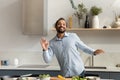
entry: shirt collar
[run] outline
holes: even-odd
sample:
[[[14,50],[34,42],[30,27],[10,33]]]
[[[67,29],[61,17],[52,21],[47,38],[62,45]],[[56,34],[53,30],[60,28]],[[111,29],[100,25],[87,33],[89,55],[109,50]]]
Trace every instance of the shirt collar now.
[[[63,38],[69,36],[69,34],[65,32],[65,34]],[[56,39],[57,40],[63,40],[59,38],[58,38],[56,34],[55,40]]]

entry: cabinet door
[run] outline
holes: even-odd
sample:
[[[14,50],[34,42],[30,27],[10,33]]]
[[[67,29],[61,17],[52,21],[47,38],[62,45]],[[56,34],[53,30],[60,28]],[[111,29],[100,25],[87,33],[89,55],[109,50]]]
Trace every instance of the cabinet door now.
[[[50,74],[50,76],[56,76],[60,74],[60,71],[58,70],[16,70],[12,69],[14,70],[5,69],[4,70],[0,70],[0,76],[7,76],[5,75],[12,76],[18,76],[28,74],[38,75],[41,74]]]
[[[120,80],[120,72],[110,72],[110,79],[119,80]]]
[[[44,4],[44,0],[23,0],[23,9],[22,7],[23,11],[23,33],[26,34],[43,34],[43,20],[44,16],[43,13],[44,9],[43,8]]]

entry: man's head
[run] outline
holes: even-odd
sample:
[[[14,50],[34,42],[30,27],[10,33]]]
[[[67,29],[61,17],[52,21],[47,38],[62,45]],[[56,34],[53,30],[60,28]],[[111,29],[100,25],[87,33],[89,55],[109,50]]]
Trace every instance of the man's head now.
[[[67,24],[64,18],[60,18],[56,21],[55,26],[57,33],[64,33],[66,30]]]

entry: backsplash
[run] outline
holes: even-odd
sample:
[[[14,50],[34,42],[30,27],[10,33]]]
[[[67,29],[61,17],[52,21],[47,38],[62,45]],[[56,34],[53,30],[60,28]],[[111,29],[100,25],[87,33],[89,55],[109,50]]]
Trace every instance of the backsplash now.
[[[98,66],[107,67],[116,67],[117,64],[120,64],[120,57],[119,59],[120,53],[105,53],[103,54],[102,54],[94,56],[94,63],[93,61],[94,65],[94,66]],[[87,54],[83,53],[81,55],[84,62],[86,66],[91,66],[91,62],[92,64],[91,60],[92,62],[91,57],[91,56]]]
[[[29,64],[39,64],[37,65],[41,64],[39,65],[43,64],[41,65],[46,64],[43,59],[42,54],[42,52],[2,52],[1,54],[0,52],[1,57],[0,55],[0,60],[8,60],[9,64],[9,65],[14,66],[14,59],[17,58],[18,60],[18,65]],[[54,57],[52,61],[50,61],[52,62],[48,64],[52,65],[58,65],[56,58]]]
[[[30,64],[39,64],[37,65],[41,64],[39,65],[44,64],[46,64],[43,59],[42,54],[42,52],[14,52],[16,53],[12,52],[14,53],[0,53],[2,56],[0,56],[0,60],[7,60],[9,61],[9,65],[13,65],[13,61],[16,57],[19,61],[19,64],[17,65]],[[94,66],[98,66],[109,67],[114,67],[118,64],[120,64],[120,57],[119,59],[120,53],[105,53],[103,54],[102,54],[94,56]],[[91,55],[81,52],[81,54],[80,54],[84,62],[85,66],[91,66]],[[55,65],[59,66],[57,61],[55,56],[50,63],[47,64],[51,65]]]

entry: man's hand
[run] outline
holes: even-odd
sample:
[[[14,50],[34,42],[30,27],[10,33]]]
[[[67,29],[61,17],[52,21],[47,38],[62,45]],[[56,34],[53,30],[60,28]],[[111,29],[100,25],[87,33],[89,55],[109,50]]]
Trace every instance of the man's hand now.
[[[49,43],[45,38],[41,38],[40,42],[43,49],[43,50],[47,51],[45,50],[48,50]]]
[[[94,53],[95,55],[100,54],[105,52],[101,49],[98,49],[94,51]]]

